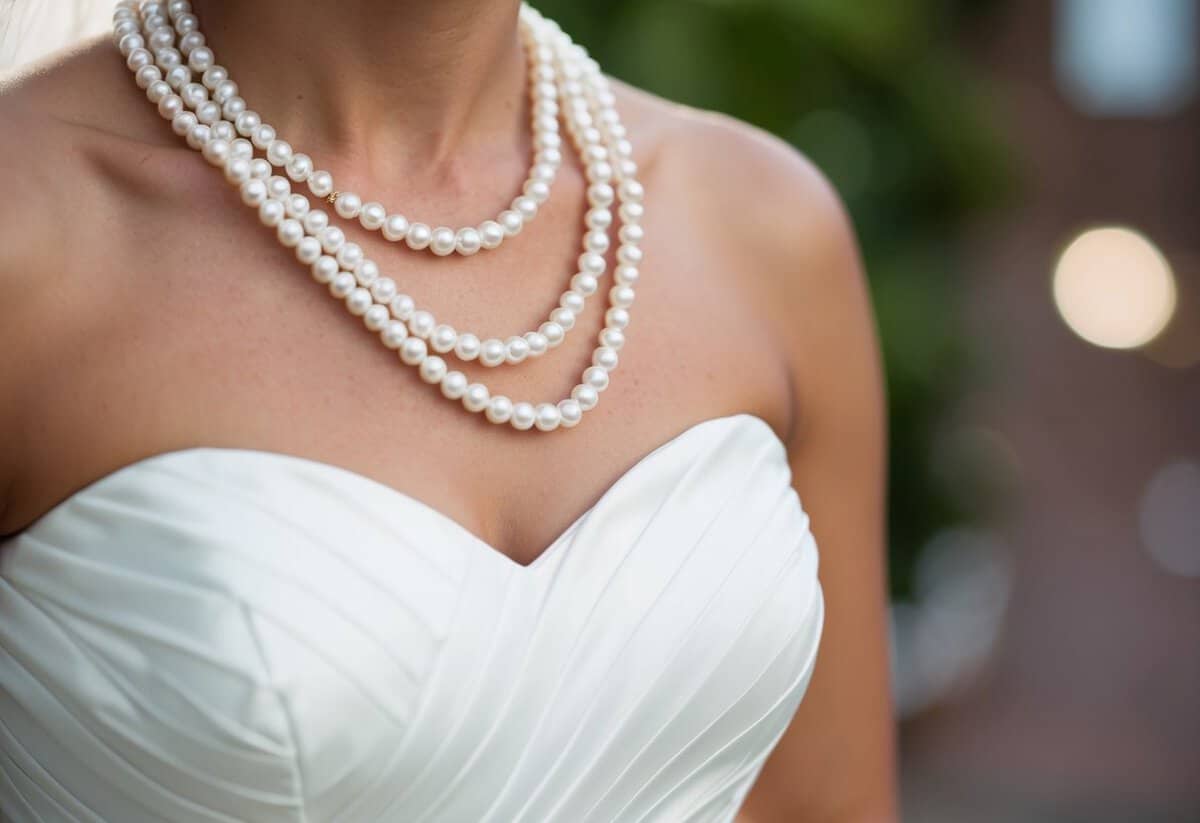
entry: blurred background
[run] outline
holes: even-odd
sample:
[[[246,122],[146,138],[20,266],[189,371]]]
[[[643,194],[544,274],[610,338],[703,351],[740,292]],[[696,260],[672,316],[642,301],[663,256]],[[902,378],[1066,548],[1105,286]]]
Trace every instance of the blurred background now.
[[[1195,0],[543,0],[539,4],[617,76],[668,97],[735,115],[788,139],[823,169],[847,201],[863,246],[885,349],[891,420],[890,559],[896,699],[901,725],[905,819],[917,823],[1197,823],[1200,819],[1200,218],[1200,11]],[[109,3],[25,3],[25,19],[0,34],[0,67],[34,58],[49,44],[108,26]],[[12,0],[0,0],[0,20],[13,13]]]

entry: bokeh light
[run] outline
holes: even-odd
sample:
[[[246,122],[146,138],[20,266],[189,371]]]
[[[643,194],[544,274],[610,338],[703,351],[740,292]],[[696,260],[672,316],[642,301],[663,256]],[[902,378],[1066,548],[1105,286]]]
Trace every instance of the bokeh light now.
[[[1142,497],[1139,514],[1141,539],[1145,548],[1158,565],[1171,574],[1193,578],[1200,577],[1200,464],[1190,460],[1175,460],[1162,467],[1149,482]]]
[[[1170,322],[1177,304],[1175,277],[1167,260],[1151,241],[1136,231],[1122,227],[1105,227],[1086,231],[1071,243],[1059,258],[1053,277],[1053,294],[1057,308],[1067,325],[1080,337],[1098,346],[1119,349],[1138,348],[1155,339]]]

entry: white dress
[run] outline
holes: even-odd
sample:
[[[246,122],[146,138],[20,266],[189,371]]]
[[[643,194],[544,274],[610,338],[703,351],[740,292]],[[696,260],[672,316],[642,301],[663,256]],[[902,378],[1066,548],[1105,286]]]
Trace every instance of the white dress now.
[[[161,453],[129,464],[80,489],[0,547],[0,818],[12,821],[156,821],[482,823],[731,821],[807,690],[824,621],[817,551],[779,439],[760,417],[738,413],[697,423],[646,455],[528,566],[519,565],[442,513],[379,482],[321,461],[254,449],[200,446]]]

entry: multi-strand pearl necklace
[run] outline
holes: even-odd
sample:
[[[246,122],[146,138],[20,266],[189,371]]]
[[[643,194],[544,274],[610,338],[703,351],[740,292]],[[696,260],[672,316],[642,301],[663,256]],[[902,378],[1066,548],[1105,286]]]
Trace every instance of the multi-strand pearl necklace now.
[[[547,431],[576,425],[597,402],[619,360],[641,262],[643,196],[631,145],[615,108],[615,98],[597,64],[555,24],[525,4],[520,11],[521,36],[529,58],[534,159],[522,193],[494,220],[456,230],[414,222],[352,192],[335,192],[331,174],[316,169],[310,155],[298,152],[245,103],[228,71],[216,62],[187,0],[119,0],[114,16],[114,40],[139,86],[178,135],[240,189],[241,198],[324,286],[424,380],[469,411],[519,430]],[[456,330],[416,304],[321,210],[291,184],[307,184],[310,193],[331,202],[337,215],[416,251],[428,249],[441,256],[490,250],[521,231],[547,199],[562,157],[558,123],[560,112],[587,173],[588,202],[578,267],[548,320],[537,329],[502,340]],[[449,367],[442,354],[491,366],[520,363],[560,345],[606,270],[614,205],[619,200],[620,229],[608,309],[591,362],[568,397],[557,402],[515,402]]]

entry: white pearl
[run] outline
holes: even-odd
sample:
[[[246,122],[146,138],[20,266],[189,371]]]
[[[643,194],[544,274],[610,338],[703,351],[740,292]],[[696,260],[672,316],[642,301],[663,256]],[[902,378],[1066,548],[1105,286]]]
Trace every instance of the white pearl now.
[[[583,383],[598,391],[603,391],[609,384],[609,376],[606,370],[597,366],[590,366],[583,373]]]
[[[221,103],[222,114],[225,119],[232,122],[241,113],[247,108],[244,99],[239,96],[233,96]]]
[[[603,230],[609,228],[612,223],[612,213],[610,209],[606,208],[592,208],[586,213],[585,222],[589,229],[596,230]]]
[[[439,383],[444,377],[447,371],[447,367],[444,359],[437,355],[428,355],[422,361],[419,368],[420,376],[422,380],[428,383],[433,384]]]
[[[386,347],[392,349],[400,349],[408,338],[407,328],[403,322],[397,319],[390,319],[383,326],[381,330],[381,338]],[[424,341],[416,340],[424,346]]]
[[[156,104],[166,96],[172,94],[172,88],[165,82],[160,79],[153,82],[146,88],[146,94],[149,101]]]
[[[313,171],[314,167],[313,161],[309,155],[302,153],[294,153],[287,163],[286,168],[287,175],[295,182],[302,182],[306,181]]]
[[[503,341],[495,338],[490,338],[482,341],[480,352],[479,359],[482,364],[486,366],[493,367],[498,366],[505,361],[507,354],[507,349]]]
[[[164,77],[165,81],[177,92],[184,88],[192,79],[192,72],[185,66],[178,66],[167,71]]]
[[[173,47],[163,47],[156,50],[154,54],[155,62],[162,70],[166,71],[183,64],[183,59],[181,53]]]
[[[447,256],[455,250],[456,242],[456,236],[454,230],[443,226],[433,230],[429,247],[434,254],[441,256]]]
[[[560,297],[560,306],[569,310],[575,315],[579,314],[584,310],[586,298],[581,293],[571,290],[567,290]]]
[[[182,54],[189,56],[191,52],[205,44],[205,36],[201,33],[197,31],[192,31],[185,34],[180,38],[179,45],[179,49]]]
[[[447,324],[439,324],[433,331],[430,336],[430,343],[433,349],[440,353],[445,353],[454,349],[457,341],[457,334],[454,328]]]
[[[432,240],[432,230],[426,225],[422,223],[411,224],[405,237],[406,245],[415,250],[422,250],[429,246]]]
[[[513,404],[510,422],[513,427],[519,430],[527,430],[533,427],[537,416],[536,408],[530,403],[525,401],[521,401]]]
[[[309,266],[322,256],[321,243],[314,237],[304,236],[297,245],[295,251],[297,259],[302,263]]]
[[[287,141],[280,139],[273,139],[266,148],[266,157],[271,164],[277,167],[285,166],[292,157],[294,152],[291,146]],[[260,132],[265,128],[261,125],[259,130]]]
[[[381,229],[387,217],[386,210],[382,204],[373,201],[363,204],[358,216],[360,224],[365,228],[372,231]]]
[[[536,415],[535,424],[540,431],[551,431],[557,428],[562,421],[562,416],[557,405],[550,403],[539,403],[535,411]]]
[[[628,326],[630,319],[629,313],[626,309],[619,307],[614,307],[607,310],[605,316],[606,325],[618,329],[623,329]]]
[[[318,209],[312,209],[303,215],[302,222],[307,232],[316,235],[320,235],[323,230],[328,227],[329,219],[327,213]]]
[[[195,112],[198,119],[201,123],[212,126],[216,126],[221,118],[221,111],[219,105],[211,101],[204,101],[195,108]]]
[[[265,182],[255,179],[251,179],[242,184],[241,189],[242,200],[246,205],[256,207],[260,205],[263,201],[267,199],[267,190]]]
[[[498,395],[490,398],[487,405],[486,414],[487,419],[492,422],[498,424],[503,424],[509,421],[513,415],[514,406],[512,402],[507,396],[502,395]]]
[[[286,247],[291,248],[296,246],[305,235],[302,226],[299,221],[289,218],[280,222],[277,228],[277,235],[281,243]]]
[[[593,253],[602,254],[606,252],[610,246],[610,240],[606,231],[600,230],[596,230],[587,232],[582,243],[585,250]]]
[[[212,91],[212,99],[223,106],[228,101],[237,96],[238,88],[237,84],[232,81],[226,80],[217,85]]]
[[[504,227],[494,220],[483,221],[479,228],[479,232],[481,239],[481,244],[483,248],[491,250],[500,246],[506,234]]]
[[[412,316],[408,320],[409,329],[412,334],[423,339],[429,337],[436,325],[436,321],[433,315],[429,312],[425,310],[418,310],[413,312]]]
[[[594,183],[588,187],[587,193],[588,201],[594,207],[607,207],[613,203],[615,196],[612,186],[606,183]]]
[[[560,307],[553,310],[550,314],[550,321],[557,324],[565,331],[571,330],[575,324],[576,320],[575,314],[572,310]]]
[[[393,315],[402,320],[406,321],[410,319],[415,310],[415,304],[412,298],[406,294],[399,294],[394,297],[390,303],[390,307]]]
[[[533,198],[523,195],[513,199],[511,206],[512,210],[518,213],[524,222],[528,222],[534,219],[538,210],[538,204]]]
[[[321,230],[318,235],[324,249],[327,253],[332,254],[336,253],[345,243],[345,235],[341,228],[334,226],[328,226]]]
[[[542,324],[537,331],[546,337],[551,348],[555,347],[562,343],[565,338],[566,329],[556,322],[549,321]]]
[[[356,316],[360,316],[364,314],[372,304],[371,296],[368,290],[364,288],[356,286],[347,296],[345,302],[350,313]]]
[[[179,136],[187,136],[193,127],[198,124],[198,120],[192,112],[188,111],[182,111],[172,118],[171,126],[174,133]]]
[[[135,77],[135,81],[139,88],[144,89],[148,89],[151,84],[155,82],[163,79],[163,74],[157,66],[151,65],[147,65],[137,70]]]
[[[572,276],[570,283],[571,289],[582,295],[587,296],[595,293],[598,288],[598,280],[594,275],[584,272],[580,272]]]
[[[620,182],[618,191],[623,202],[635,202],[639,203],[643,200],[644,194],[644,190],[641,184],[637,180],[628,179]]]
[[[618,248],[617,257],[618,261],[623,264],[637,266],[643,261],[643,252],[639,247],[628,244],[623,244]]]
[[[579,384],[574,387],[571,394],[572,398],[576,400],[584,411],[590,410],[598,404],[599,396],[597,391],[592,386],[584,384]]]
[[[409,222],[406,217],[400,214],[391,214],[386,217],[382,227],[382,233],[385,239],[392,242],[396,242],[405,239],[409,231]]]
[[[157,109],[160,115],[165,119],[171,120],[178,114],[184,110],[184,102],[179,96],[173,93],[169,93],[161,98],[158,103]]]
[[[619,238],[623,243],[632,244],[636,244],[642,242],[644,238],[644,230],[640,225],[631,223],[622,226],[619,232]]]
[[[188,56],[188,65],[193,71],[202,72],[206,70],[213,65],[214,61],[213,52],[206,46],[199,46],[201,47],[192,48]]]
[[[144,48],[136,48],[131,50],[127,57],[126,64],[129,69],[135,72],[145,66],[153,65],[154,61],[150,52]]]
[[[339,272],[340,268],[334,258],[327,255],[323,255],[314,262],[311,267],[311,273],[314,279],[318,282],[327,284],[333,280]]]
[[[624,203],[619,210],[619,214],[623,223],[628,224],[636,224],[644,217],[644,207],[639,203]]]
[[[379,277],[379,267],[371,261],[365,260],[356,269],[356,276],[363,285],[369,287],[375,300],[387,305],[397,293],[397,285],[391,277]],[[372,263],[365,267],[365,263]]]
[[[232,124],[222,120],[218,120],[211,125],[211,132],[214,137],[230,142],[237,136]]]
[[[368,258],[364,258],[354,270],[357,281],[362,285],[370,288],[377,301],[387,304],[396,294],[395,282],[389,278],[380,278],[380,270],[377,263]]]
[[[524,183],[523,190],[525,196],[529,198],[539,205],[544,203],[549,199],[550,193],[550,187],[546,182],[538,180],[531,180]]]
[[[347,270],[353,270],[361,263],[364,258],[364,253],[359,245],[351,242],[347,242],[336,252],[335,256],[339,263]]]
[[[569,428],[576,425],[581,421],[583,413],[583,409],[578,401],[572,398],[563,400],[558,403],[558,410],[560,415],[561,425],[565,428]]]
[[[248,140],[241,137],[235,137],[231,144],[232,147],[231,156],[244,158],[249,161],[253,156],[253,144]]]
[[[608,371],[614,370],[618,364],[618,354],[614,349],[602,345],[594,350],[592,360],[593,364]]]
[[[303,196],[297,193],[294,193],[287,196],[284,200],[288,217],[302,218],[306,216],[311,207],[309,201]]]
[[[469,256],[478,252],[482,246],[482,239],[478,230],[471,227],[466,227],[459,230],[456,239],[456,249],[461,255]]]
[[[320,198],[325,198],[332,192],[333,180],[329,172],[322,170],[316,170],[310,175],[307,182],[310,189],[314,195]]]
[[[195,109],[208,100],[207,91],[201,84],[192,82],[185,85],[179,91],[180,96],[189,107]]]
[[[267,185],[268,191],[271,197],[282,200],[288,197],[291,192],[290,182],[284,177],[277,175],[273,175],[267,181]]]
[[[528,357],[530,350],[528,342],[522,336],[511,336],[505,343],[506,352],[505,357],[506,362],[513,364],[520,363]]]
[[[455,344],[454,350],[457,356],[464,361],[470,361],[480,357],[481,343],[479,339],[476,335],[469,333],[458,334]]]
[[[350,192],[343,192],[338,195],[334,204],[334,208],[338,215],[345,219],[350,220],[355,219],[361,210],[362,206],[362,200],[356,193]]]
[[[549,350],[549,342],[545,335],[536,331],[532,331],[524,334],[524,338],[529,348],[529,352],[530,356],[540,356]]]
[[[614,279],[620,285],[632,286],[636,284],[640,275],[639,268],[632,266],[622,265],[617,267],[614,273]]]
[[[461,399],[464,395],[468,386],[468,379],[461,371],[453,370],[445,373],[441,383],[441,388],[443,395],[450,399]]]
[[[590,274],[597,277],[603,274],[607,265],[603,256],[594,252],[588,251],[580,255],[577,261],[580,271]]]
[[[408,365],[418,365],[424,360],[427,355],[427,347],[425,341],[420,338],[412,336],[405,338],[399,350],[401,359]]]
[[[338,273],[329,284],[329,291],[333,296],[344,299],[352,293],[356,287],[353,275],[348,272],[343,272]]]
[[[273,199],[267,199],[262,202],[259,207],[259,214],[260,220],[266,227],[277,227],[285,216],[285,208],[281,202]]]
[[[490,399],[490,393],[486,386],[480,383],[471,383],[467,388],[462,397],[463,406],[469,411],[474,412],[479,412],[488,408]]]
[[[274,128],[270,125],[265,123],[260,123],[249,137],[257,148],[265,150],[276,141],[276,133]],[[278,165],[275,162],[271,165]],[[270,162],[270,157],[267,161]]]
[[[635,297],[635,293],[632,287],[625,285],[618,285],[610,289],[610,300],[613,306],[627,309],[633,304]]]
[[[261,125],[261,118],[255,111],[247,110],[238,115],[235,121],[235,126],[239,134],[244,137],[251,137],[258,126]]]
[[[621,349],[625,342],[625,337],[623,332],[618,329],[605,327],[598,335],[598,341],[601,345],[616,351]]]
[[[515,236],[520,233],[524,223],[523,219],[519,213],[510,209],[501,212],[497,219],[499,223],[508,237]]]
[[[381,330],[390,320],[390,315],[386,306],[377,303],[370,306],[364,316],[364,323],[369,330],[377,332]]]

